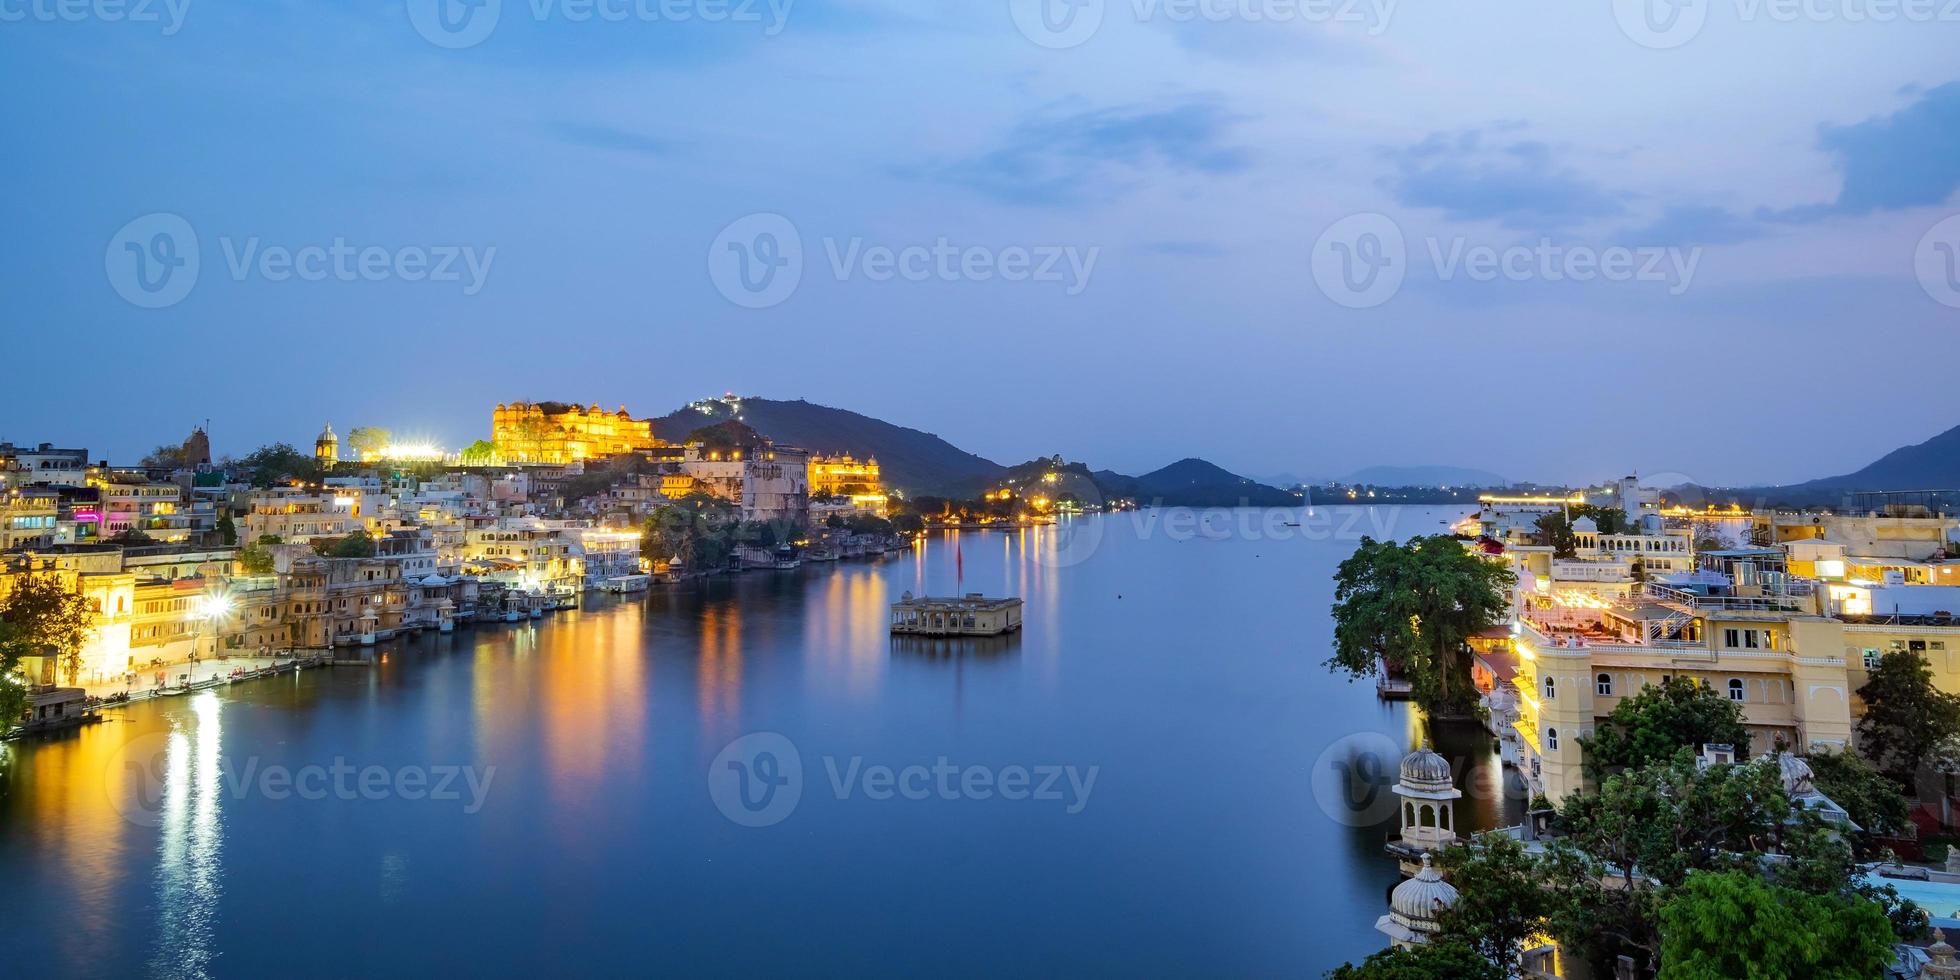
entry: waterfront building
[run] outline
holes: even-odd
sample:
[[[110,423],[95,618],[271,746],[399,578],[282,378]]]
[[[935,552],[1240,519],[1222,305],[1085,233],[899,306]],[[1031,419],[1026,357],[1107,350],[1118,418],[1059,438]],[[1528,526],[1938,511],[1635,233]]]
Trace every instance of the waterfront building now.
[[[847,453],[840,455],[813,454],[809,460],[809,485],[811,495],[834,496],[848,496],[856,494],[883,493],[879,465],[874,456],[861,461]]]
[[[502,518],[469,530],[466,537],[465,565],[475,569],[482,577],[524,590],[564,595],[582,591],[585,584],[584,563],[573,535],[564,528],[550,526],[534,517]]]
[[[787,520],[805,526],[809,517],[809,454],[800,449],[765,443],[756,446],[725,450],[711,449],[699,443],[687,446],[680,462],[672,464],[678,473],[692,479],[689,492],[704,492],[736,504],[743,521]]]
[[[980,593],[969,593],[963,596],[942,598],[916,597],[907,590],[891,608],[890,628],[892,633],[944,636],[991,636],[1019,630],[1022,623],[1022,601],[1019,597],[989,598]]]
[[[596,403],[585,409],[575,404],[548,401],[531,403],[517,402],[497,405],[493,412],[492,439],[499,457],[509,462],[564,464],[589,459],[602,459],[660,446],[652,431],[652,419],[633,419],[623,405],[615,412],[604,412]]]

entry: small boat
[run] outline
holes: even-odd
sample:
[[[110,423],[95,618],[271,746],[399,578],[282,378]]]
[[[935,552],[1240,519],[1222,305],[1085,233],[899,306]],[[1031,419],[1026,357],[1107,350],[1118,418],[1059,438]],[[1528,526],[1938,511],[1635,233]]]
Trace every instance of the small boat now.
[[[636,593],[645,591],[649,588],[652,577],[647,574],[633,574],[612,577],[604,580],[600,583],[600,589],[606,592],[618,594]]]

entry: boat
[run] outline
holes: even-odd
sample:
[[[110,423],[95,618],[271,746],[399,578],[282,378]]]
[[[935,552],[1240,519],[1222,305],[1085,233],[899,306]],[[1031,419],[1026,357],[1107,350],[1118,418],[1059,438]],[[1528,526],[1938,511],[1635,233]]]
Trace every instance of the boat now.
[[[648,574],[632,574],[611,577],[602,581],[599,586],[602,591],[618,594],[636,593],[645,591],[649,588],[652,577]]]

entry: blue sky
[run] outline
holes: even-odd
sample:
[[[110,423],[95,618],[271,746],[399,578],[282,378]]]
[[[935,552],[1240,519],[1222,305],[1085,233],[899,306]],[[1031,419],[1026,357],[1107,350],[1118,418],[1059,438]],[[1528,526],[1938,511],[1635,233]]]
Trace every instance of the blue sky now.
[[[1277,0],[1209,4],[1211,19],[1170,0],[1105,0],[1096,29],[1069,47],[1024,31],[1030,0],[760,0],[732,21],[717,0],[644,0],[608,21],[561,0],[501,0],[493,28],[473,46],[442,47],[419,33],[403,0],[188,2],[178,21],[156,0],[157,22],[58,17],[53,0],[0,0],[1,171],[0,320],[10,364],[0,438],[77,444],[128,459],[210,417],[220,452],[370,423],[456,445],[484,435],[494,402],[559,397],[657,413],[722,390],[835,404],[927,430],[1005,463],[1054,452],[1135,473],[1193,454],[1249,474],[1337,475],[1371,464],[1458,464],[1543,480],[1603,478],[1633,467],[1713,483],[1788,481],[1841,472],[1948,428],[1960,315],[1922,280],[1960,200],[1960,22],[1852,19],[1870,0],[1847,0],[1786,22],[1753,0],[1707,0],[1693,38],[1665,49],[1640,43],[1610,3],[1300,7]],[[1316,278],[1315,248],[1337,220],[1381,214],[1405,241],[1401,285],[1379,305],[1344,306]],[[731,301],[715,272],[730,224],[756,213],[781,215],[801,246],[800,279],[756,309]],[[115,282],[132,221],[175,214],[196,234],[197,275],[184,296],[156,309],[126,301]],[[1482,249],[1598,253],[1618,247],[1693,261],[1692,280],[1556,281],[1534,265],[1484,281],[1451,259]],[[371,273],[298,278],[264,256],[336,243],[378,254]],[[876,274],[874,252],[914,246],[978,255],[911,276]],[[442,252],[474,255],[481,275],[427,276]],[[1056,255],[1054,277],[1008,275],[1017,255]]]

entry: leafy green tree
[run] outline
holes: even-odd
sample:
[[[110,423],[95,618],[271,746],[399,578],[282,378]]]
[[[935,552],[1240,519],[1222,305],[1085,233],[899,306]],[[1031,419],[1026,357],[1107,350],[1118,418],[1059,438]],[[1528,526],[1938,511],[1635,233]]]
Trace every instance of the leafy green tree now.
[[[1516,963],[1528,939],[1542,931],[1542,924],[1552,913],[1552,894],[1543,887],[1544,868],[1519,840],[1503,833],[1482,834],[1470,842],[1454,845],[1441,851],[1438,870],[1458,889],[1458,901],[1440,915],[1440,939],[1459,941],[1495,963],[1506,964]]]
[[[14,627],[16,640],[35,651],[51,651],[68,683],[75,683],[79,675],[82,649],[95,631],[95,607],[87,598],[68,589],[57,576],[50,574],[29,574],[21,577],[0,604],[0,621]]]
[[[260,447],[238,461],[238,465],[250,472],[250,482],[255,487],[263,489],[288,479],[315,480],[320,477],[320,468],[313,456],[299,451],[289,444],[283,442]]]
[[[1849,817],[1862,828],[1861,843],[1869,851],[1868,841],[1873,836],[1890,836],[1904,829],[1909,819],[1909,806],[1898,785],[1885,775],[1853,748],[1842,752],[1817,752],[1807,758],[1816,788],[1844,808]]]
[[[215,528],[222,544],[227,547],[234,546],[237,541],[237,527],[229,514],[220,517],[216,523]]]
[[[1509,569],[1475,555],[1450,536],[1417,537],[1401,544],[1363,537],[1354,554],[1341,563],[1336,573],[1335,652],[1325,665],[1354,677],[1372,676],[1385,666],[1410,678],[1415,699],[1433,715],[1463,714],[1472,708],[1474,689],[1468,679],[1467,638],[1498,623],[1505,610],[1504,589],[1515,580]]]
[[[1740,705],[1689,678],[1677,677],[1656,685],[1650,685],[1619,702],[1593,735],[1580,737],[1588,773],[1598,779],[1607,773],[1669,760],[1683,749],[1697,750],[1704,742],[1734,745],[1737,758],[1747,758],[1750,738]]]
[[[1766,980],[1789,977],[1852,980],[1879,976],[1893,957],[1893,934],[1881,907],[1866,901],[1808,894],[1767,882],[1744,871],[1695,873],[1671,892],[1661,906],[1661,980]]]
[[[139,464],[146,469],[154,469],[173,470],[188,468],[188,459],[181,445],[163,445],[156,448],[142,458]]]
[[[318,539],[313,542],[315,553],[332,558],[362,558],[373,557],[377,551],[374,539],[364,530],[358,530],[348,535],[335,539]]]
[[[356,458],[366,459],[369,454],[378,454],[392,444],[392,434],[387,428],[364,426],[351,429],[346,438],[346,443],[356,454]]]
[[[695,570],[724,566],[733,549],[732,531],[737,515],[733,505],[719,498],[697,491],[656,509],[649,517],[643,529],[642,555],[650,560],[665,561],[677,554]]]
[[[11,623],[0,622],[0,734],[9,730],[25,716],[30,702],[30,680],[22,670],[22,658],[36,655],[38,651],[21,628]],[[0,752],[0,764],[4,764],[7,755]]]
[[[1545,538],[1545,543],[1552,547],[1556,558],[1573,558],[1576,554],[1577,539],[1571,524],[1582,518],[1592,519],[1599,534],[1626,534],[1633,528],[1625,512],[1617,508],[1608,508],[1590,504],[1571,505],[1563,511],[1546,514],[1537,520],[1536,527]]]
[[[923,520],[917,513],[900,513],[891,518],[894,528],[901,533],[914,534],[922,532],[924,525]]]
[[[462,465],[469,466],[483,466],[492,465],[497,458],[497,452],[495,444],[487,440],[478,439],[467,446],[460,451],[459,460]]]
[[[1910,787],[1924,767],[1947,764],[1955,755],[1955,742],[1960,739],[1960,696],[1948,694],[1934,687],[1931,669],[1920,655],[1904,650],[1885,654],[1858,693],[1866,708],[1858,727],[1858,743],[1864,754],[1903,786]]]
[[[252,575],[266,575],[274,572],[274,555],[265,547],[256,544],[247,546],[239,551],[237,559],[246,573]]]
[[[1498,966],[1468,946],[1455,942],[1443,942],[1408,948],[1394,948],[1372,954],[1360,964],[1344,964],[1327,974],[1328,980],[1504,980],[1505,974]]]

